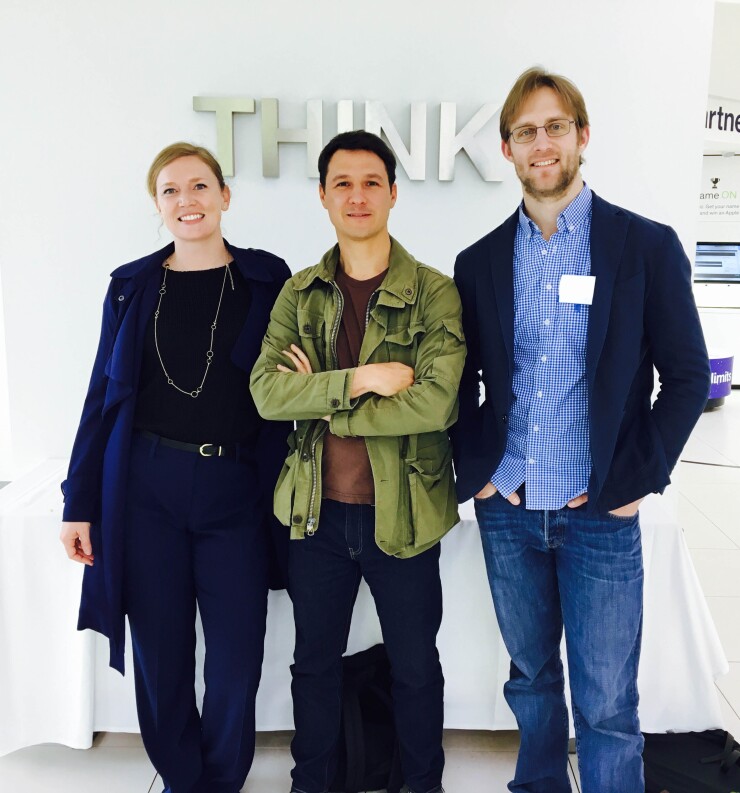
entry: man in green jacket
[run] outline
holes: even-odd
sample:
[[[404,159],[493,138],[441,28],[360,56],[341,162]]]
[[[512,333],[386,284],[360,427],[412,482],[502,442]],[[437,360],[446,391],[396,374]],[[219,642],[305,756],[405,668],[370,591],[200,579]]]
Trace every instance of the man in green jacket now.
[[[295,419],[298,425],[290,440],[290,451],[275,492],[275,514],[292,531],[289,552],[289,589],[294,607],[296,638],[292,687],[296,733],[292,745],[294,762],[292,790],[298,793],[325,793],[333,780],[340,723],[342,659],[360,579],[365,578],[374,598],[392,668],[394,713],[400,742],[402,769],[407,788],[414,793],[440,792],[442,775],[443,678],[435,642],[443,611],[439,568],[439,539],[458,522],[448,429],[457,417],[457,392],[465,356],[459,296],[450,278],[416,261],[388,234],[387,221],[397,195],[394,154],[378,136],[362,131],[338,134],[319,155],[320,197],[337,232],[338,243],[317,264],[289,279],[276,301],[259,358],[252,373],[252,393],[260,414],[267,419]]]

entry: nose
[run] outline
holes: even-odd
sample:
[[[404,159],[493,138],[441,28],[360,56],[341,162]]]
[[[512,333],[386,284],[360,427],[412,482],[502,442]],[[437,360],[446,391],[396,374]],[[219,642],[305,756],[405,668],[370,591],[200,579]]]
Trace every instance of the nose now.
[[[364,194],[364,190],[361,184],[353,186],[353,187],[349,197],[350,202],[354,204],[360,204],[365,203],[366,199]]]
[[[545,127],[539,127],[536,129],[535,148],[545,148],[549,147],[550,143],[550,139],[546,132]]]

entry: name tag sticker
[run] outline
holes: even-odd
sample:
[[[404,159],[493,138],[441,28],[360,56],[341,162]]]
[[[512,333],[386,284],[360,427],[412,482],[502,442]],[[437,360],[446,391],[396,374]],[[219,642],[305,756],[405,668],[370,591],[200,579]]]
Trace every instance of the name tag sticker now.
[[[586,276],[566,274],[561,277],[559,284],[559,302],[589,305],[592,305],[595,283],[595,276],[590,275]]]

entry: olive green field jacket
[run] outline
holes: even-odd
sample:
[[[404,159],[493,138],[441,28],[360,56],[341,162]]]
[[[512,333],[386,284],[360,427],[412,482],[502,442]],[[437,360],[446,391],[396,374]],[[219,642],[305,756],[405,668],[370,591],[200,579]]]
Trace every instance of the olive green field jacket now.
[[[318,264],[300,272],[286,282],[274,305],[260,354],[251,374],[251,390],[258,411],[265,420],[296,420],[296,428],[289,438],[289,453],[275,489],[274,508],[277,518],[291,529],[291,539],[300,539],[319,530],[321,498],[321,464],[324,433],[328,430],[340,437],[365,437],[375,488],[375,532],[377,545],[388,555],[411,557],[436,544],[459,520],[452,467],[451,446],[447,430],[457,419],[457,394],[466,352],[459,296],[452,279],[417,261],[392,239],[388,274],[370,299],[359,364],[401,362],[415,369],[414,384],[390,398],[369,393],[353,399],[350,394],[355,369],[337,370],[336,340],[343,310],[343,297],[334,280],[339,254],[338,245],[327,252]],[[312,375],[277,371],[277,364],[291,365],[282,352],[293,342],[302,348],[311,363]]]

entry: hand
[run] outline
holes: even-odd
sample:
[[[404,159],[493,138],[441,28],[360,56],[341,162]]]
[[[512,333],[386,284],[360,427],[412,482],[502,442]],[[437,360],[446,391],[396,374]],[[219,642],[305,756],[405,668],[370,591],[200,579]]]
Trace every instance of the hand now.
[[[390,397],[410,387],[414,382],[415,373],[413,368],[398,362],[369,364],[358,367],[355,371],[351,388],[350,396],[354,398],[371,391],[381,396]]]
[[[473,498],[480,499],[486,499],[492,496],[498,492],[497,487],[490,482],[488,482],[481,491],[479,491]],[[521,499],[515,490],[506,500],[513,505],[517,506],[521,504]]]
[[[632,502],[617,509],[608,511],[613,515],[620,517],[634,517],[637,513],[640,505],[644,497]]]
[[[574,498],[567,502],[567,506],[571,508],[575,508],[580,506],[588,501],[588,494],[584,493]]]
[[[309,360],[305,354],[299,346],[295,344],[290,344],[290,351],[282,349],[282,353],[291,360],[295,368],[291,369],[283,364],[277,364],[276,368],[281,372],[292,373],[309,374],[313,373],[311,365]]]
[[[94,558],[90,538],[90,522],[63,522],[60,535],[60,539],[63,544],[68,557],[73,560],[87,565],[92,566],[94,562]]]

